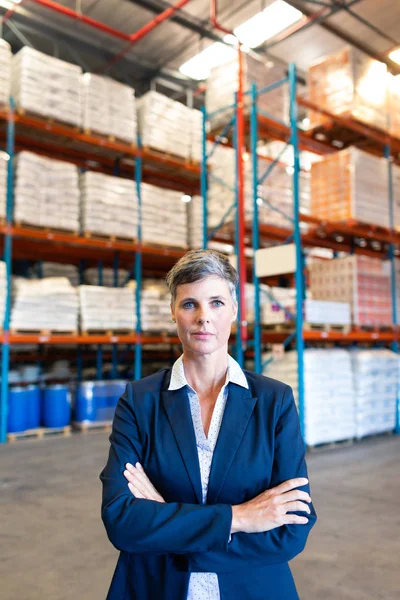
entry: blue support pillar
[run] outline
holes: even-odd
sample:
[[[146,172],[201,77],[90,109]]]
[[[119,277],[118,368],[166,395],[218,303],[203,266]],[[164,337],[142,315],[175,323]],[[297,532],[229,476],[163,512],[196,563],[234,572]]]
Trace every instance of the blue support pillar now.
[[[11,280],[12,258],[12,237],[11,230],[13,210],[13,170],[15,146],[15,137],[14,104],[11,98],[7,126],[7,151],[9,158],[7,168],[7,184],[6,217],[7,228],[4,238],[4,259],[6,266],[6,276],[7,288],[5,312],[3,327],[2,362],[1,363],[1,385],[0,408],[0,443],[5,443],[7,439],[8,400],[9,392],[9,372],[10,354],[9,333],[11,306]]]
[[[141,378],[142,366],[142,352],[141,329],[141,298],[142,276],[142,204],[141,191],[142,169],[142,146],[140,137],[138,135],[138,146],[139,152],[135,162],[135,173],[138,210],[137,248],[135,256],[135,269],[136,291],[136,335],[135,352],[134,379],[137,380]]]
[[[205,106],[202,106],[202,149],[201,172],[201,190],[203,213],[203,248],[206,249],[207,247],[208,236],[207,227],[208,218],[207,211],[207,142],[207,136],[206,129],[207,115]]]
[[[294,162],[293,183],[293,201],[294,223],[294,240],[296,248],[296,271],[295,275],[296,289],[296,332],[298,363],[298,401],[300,424],[303,437],[305,440],[305,411],[304,388],[304,350],[303,327],[303,305],[304,291],[302,246],[301,237],[299,213],[300,196],[299,191],[299,184],[300,164],[297,121],[296,82],[297,77],[295,64],[291,63],[289,67],[290,112],[291,143],[293,147]]]
[[[394,249],[394,244],[389,244],[389,256],[391,268],[391,285],[392,307],[392,315],[393,325],[396,332],[396,338],[392,345],[393,352],[399,353],[399,345],[397,337],[398,333],[397,328],[398,323],[397,306],[396,281],[396,267]],[[394,229],[394,218],[393,195],[393,176],[392,165],[391,148],[387,144],[385,147],[385,157],[387,161],[388,173],[388,189],[389,211],[389,223],[392,230]],[[398,383],[396,409],[396,421],[395,430],[396,434],[400,434],[400,386]]]
[[[242,321],[244,317],[242,315],[242,309],[240,295],[240,284],[237,289],[238,314],[237,317],[236,344],[236,359],[239,365],[243,368],[244,366],[244,351],[241,338],[240,330]],[[237,271],[239,272],[238,264],[239,266],[239,225],[238,202],[238,161],[235,159],[235,187],[234,191],[235,197],[234,196],[235,208],[235,241],[234,245],[237,262]],[[236,157],[239,150],[237,140],[237,94],[235,93],[234,115],[233,126],[233,136]]]
[[[258,201],[258,168],[257,145],[258,134],[257,119],[257,86],[253,83],[251,87],[251,111],[250,134],[252,165],[253,211],[252,231],[253,257],[253,273],[254,295],[254,342],[255,372],[259,374],[262,372],[261,347],[262,342],[261,329],[260,306],[260,284],[256,272],[256,267],[255,254],[259,247],[259,224]]]
[[[98,345],[97,351],[96,368],[96,376],[97,380],[102,380],[103,374],[103,352],[102,345]],[[98,260],[98,285],[101,286],[103,285],[103,262]]]
[[[117,380],[118,370],[118,349],[116,344],[112,344],[112,378]],[[114,256],[113,265],[113,281],[114,287],[119,287],[119,253],[115,252]]]

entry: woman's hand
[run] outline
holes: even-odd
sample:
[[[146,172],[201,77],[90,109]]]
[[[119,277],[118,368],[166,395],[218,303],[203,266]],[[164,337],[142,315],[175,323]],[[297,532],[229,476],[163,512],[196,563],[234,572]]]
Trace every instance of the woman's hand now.
[[[161,495],[157,491],[145,473],[142,466],[138,463],[134,466],[128,462],[126,465],[126,469],[123,473],[128,482],[128,486],[132,494],[137,498],[151,500],[164,503],[165,502]]]
[[[256,533],[268,531],[283,525],[292,524],[307,524],[308,518],[292,514],[286,514],[292,512],[305,512],[310,514],[310,509],[307,503],[311,503],[311,498],[307,492],[301,491],[296,488],[306,485],[309,481],[305,478],[296,478],[285,482],[274,488],[267,490],[248,502],[232,507],[233,516],[232,520],[231,533],[241,532],[252,533]]]

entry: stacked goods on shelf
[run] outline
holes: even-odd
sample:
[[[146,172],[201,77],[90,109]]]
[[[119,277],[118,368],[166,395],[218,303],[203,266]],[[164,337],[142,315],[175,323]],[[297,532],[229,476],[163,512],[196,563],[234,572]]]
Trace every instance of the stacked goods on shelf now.
[[[7,168],[8,162],[5,157],[6,154],[0,153],[0,220],[5,220],[6,216],[6,211],[7,189]]]
[[[199,118],[193,115],[193,110],[176,101],[155,91],[150,91],[137,100],[138,127],[143,146],[189,159],[192,152],[192,143],[195,143],[195,138],[192,132],[199,122]]]
[[[352,324],[359,326],[389,326],[392,322],[392,314],[390,262],[366,256],[355,255],[337,258],[332,260],[314,260],[309,266],[310,293],[314,300],[325,300],[331,302],[345,302],[350,304],[352,315]]]
[[[125,269],[118,269],[117,274],[117,285],[115,286],[114,274],[114,270],[110,268],[103,268],[101,273],[102,281],[102,286],[113,287],[124,286],[128,279],[129,272]],[[99,285],[99,270],[96,268],[87,268],[84,272],[84,280],[85,284],[92,285]]]
[[[134,89],[108,77],[86,73],[82,77],[82,103],[83,111],[82,124],[84,129],[117,138],[131,143],[136,141],[136,118]]]
[[[112,288],[100,286],[88,285],[82,285],[78,287],[80,300],[80,320],[81,330],[85,332],[96,331],[119,331],[124,330],[133,331],[136,325],[136,306],[134,294],[132,288]]]
[[[287,288],[271,287],[264,284],[260,284],[260,315],[261,323],[268,325],[285,323],[292,320],[296,310],[296,290],[292,288]],[[254,323],[254,285],[250,283],[246,283],[245,289],[246,299],[246,318],[249,323]]]
[[[233,59],[229,62],[217,67],[213,68],[207,81],[206,98],[206,106],[208,115],[222,108],[233,105],[238,86],[238,73],[239,69],[237,55],[233,50]],[[243,74],[244,90],[248,91],[255,82],[259,90],[287,76],[284,68],[274,65],[270,66],[270,60],[267,66],[260,60],[243,53]],[[288,121],[289,99],[288,85],[286,84],[259,96],[258,109],[266,112],[270,115],[283,121]],[[211,117],[210,124],[211,128],[226,125],[233,113],[233,109],[223,111]],[[244,97],[245,111],[248,112],[251,101],[250,94]]]
[[[77,287],[79,284],[79,275],[78,268],[73,265],[50,262],[42,262],[40,265],[38,264],[34,266],[30,269],[30,276],[33,277],[45,278],[54,277],[64,277],[68,279],[72,286]]]
[[[315,217],[332,221],[342,221],[350,219],[385,227],[389,227],[388,178],[386,161],[355,148],[350,148],[330,155],[312,165],[311,172],[311,214]]]
[[[141,311],[142,327],[143,331],[167,331],[170,333],[176,331],[176,325],[171,321],[170,296],[168,288],[163,280],[145,280],[142,292],[142,298]]]
[[[400,138],[400,77],[388,74],[388,102],[389,124],[389,132],[393,137]]]
[[[111,381],[87,381],[80,384],[77,388],[74,400],[73,415],[74,422],[87,425],[108,422],[113,419],[115,408],[119,399],[125,390],[126,386],[126,381],[120,380],[115,380]]]
[[[393,206],[393,214],[394,226],[398,232],[400,229],[400,166],[392,163],[392,167],[391,174],[392,172]]]
[[[105,175],[100,173],[87,171],[80,176],[81,199],[81,226],[84,233],[88,233],[132,239],[137,237],[138,215],[138,206],[136,184],[131,180]]]
[[[29,280],[21,278],[14,280],[15,294],[11,315],[10,329],[20,331],[34,331],[75,332],[78,328],[78,313],[79,309],[77,291],[65,277],[52,277],[35,280]]]
[[[388,122],[387,103],[387,70],[386,65],[371,58],[365,54],[354,48],[346,48],[319,61],[310,67],[308,72],[309,96],[310,102],[334,114],[353,117],[358,120],[383,130],[387,129]],[[316,127],[330,120],[322,114],[311,111],[310,116],[310,127]]]
[[[394,430],[396,423],[397,392],[399,375],[399,364],[398,355],[386,349],[372,349],[370,350],[351,350],[355,387],[356,419],[356,435],[360,438],[365,436]]]
[[[343,302],[332,302],[307,298],[304,302],[304,321],[311,324],[343,325],[351,325],[351,315],[350,304]]]
[[[182,193],[173,190],[163,189],[149,184],[143,183],[141,187],[142,213],[142,238],[144,242],[169,245],[173,246],[186,248],[188,243],[187,234],[187,214],[186,203],[182,201]]]
[[[0,261],[0,328],[2,330],[5,316],[5,314],[7,291],[6,263],[4,261]]]
[[[9,43],[2,39],[0,41],[0,105],[4,105],[8,104],[11,92],[11,66],[12,56],[11,47]]]
[[[201,162],[202,158],[202,114],[199,110],[193,109],[192,112],[192,118],[191,141],[191,150],[190,157],[193,162]]]
[[[353,438],[356,434],[356,419],[354,401],[354,387],[351,358],[348,351],[340,349],[306,349],[304,353],[304,394],[305,442],[311,446]],[[264,374],[284,382],[292,387],[297,402],[298,392],[297,351],[286,352],[282,360],[273,361],[264,369]],[[269,357],[265,354],[263,360]]]
[[[14,200],[14,222],[19,223],[30,224],[45,227],[56,228],[77,232],[79,228],[79,182],[78,169],[75,165],[39,156],[27,151],[22,151],[17,155]]]
[[[45,117],[49,117],[76,126],[80,126],[82,118],[81,113],[81,85],[82,69],[77,66],[42,53],[30,47],[25,47],[12,57],[12,74],[11,93],[17,106],[22,109]]]
[[[187,217],[188,239],[188,246],[192,249],[199,249],[203,247],[203,202],[201,196],[193,196],[191,200],[187,205]]]
[[[263,183],[258,186],[258,211],[260,224],[266,224],[289,229],[291,225],[290,221],[293,217],[292,170],[284,164],[276,164]],[[235,196],[234,192],[236,177],[236,158],[234,148],[218,145],[210,159],[211,172],[209,176],[208,197],[208,227],[216,227],[233,204]],[[248,159],[244,164],[245,186],[245,219],[251,222],[253,211],[252,163]],[[307,211],[309,204],[309,180],[308,173],[300,172],[300,209]],[[258,174],[260,179],[271,165],[272,159],[259,157],[258,164]],[[233,221],[235,213],[232,209],[226,222]]]

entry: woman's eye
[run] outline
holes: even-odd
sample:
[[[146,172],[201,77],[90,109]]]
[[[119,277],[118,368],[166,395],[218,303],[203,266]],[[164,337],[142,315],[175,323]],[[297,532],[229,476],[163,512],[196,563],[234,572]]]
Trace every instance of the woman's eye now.
[[[183,304],[183,308],[193,308],[194,304],[193,302],[187,302]]]
[[[213,305],[217,307],[223,306],[224,305],[222,301],[218,300],[214,300],[216,301],[213,301]]]

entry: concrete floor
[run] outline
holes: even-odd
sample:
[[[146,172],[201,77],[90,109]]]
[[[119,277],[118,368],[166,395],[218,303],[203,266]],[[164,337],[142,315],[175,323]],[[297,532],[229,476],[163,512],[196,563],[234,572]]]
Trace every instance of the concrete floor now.
[[[118,554],[108,542],[100,518],[100,498],[101,488],[98,475],[105,462],[108,449],[107,434],[89,433],[70,437],[18,442],[0,448],[0,599],[5,600],[100,600],[105,598]],[[319,518],[305,551],[292,565],[301,600],[400,600],[400,437],[381,437],[349,447],[314,453],[308,457],[312,494]]]

